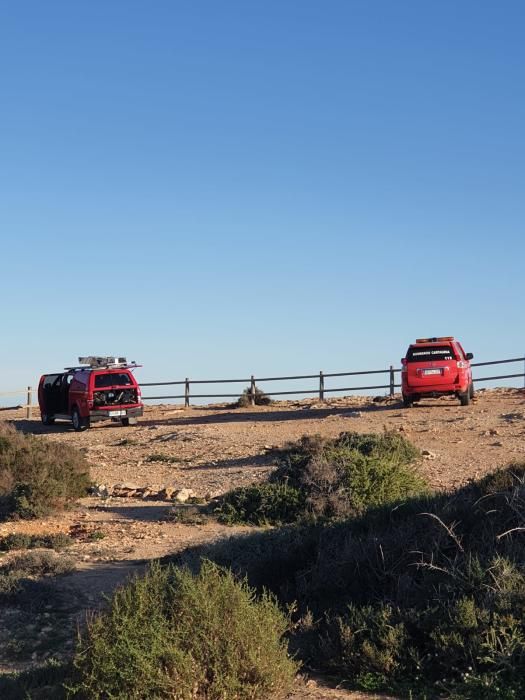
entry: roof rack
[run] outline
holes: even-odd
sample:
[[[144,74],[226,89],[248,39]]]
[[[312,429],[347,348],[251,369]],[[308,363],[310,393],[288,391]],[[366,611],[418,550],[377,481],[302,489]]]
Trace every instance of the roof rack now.
[[[453,341],[455,337],[451,336],[444,336],[446,337],[442,337],[422,338],[416,339],[416,344],[425,343],[440,342],[449,341]]]
[[[78,358],[80,365],[81,366],[69,367],[64,368],[69,371],[77,371],[97,369],[132,369],[142,366],[133,361],[128,363],[125,357],[111,356],[86,356]]]

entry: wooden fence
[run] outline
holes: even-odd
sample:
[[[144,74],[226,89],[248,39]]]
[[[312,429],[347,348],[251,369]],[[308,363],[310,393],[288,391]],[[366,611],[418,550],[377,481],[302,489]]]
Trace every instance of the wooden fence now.
[[[317,384],[315,388],[280,391],[271,391],[271,396],[300,395],[316,395],[320,401],[324,401],[328,393],[364,391],[383,389],[388,389],[390,396],[394,395],[396,389],[401,387],[400,383],[396,382],[396,376],[402,370],[391,365],[387,369],[333,373],[325,373],[321,370],[318,374],[271,377],[256,377],[252,374],[250,378],[240,379],[191,380],[189,377],[184,380],[161,382],[142,382],[140,387],[182,386],[184,393],[178,394],[147,396],[143,395],[143,400],[183,399],[186,407],[190,406],[190,399],[233,398],[238,398],[240,392],[234,393],[190,393],[191,385],[216,384],[243,384],[249,387],[250,404],[255,405],[256,391],[257,386],[265,382],[273,382],[303,380],[316,380]],[[385,375],[388,383],[353,386],[335,387],[325,387],[326,378],[363,376],[365,375]],[[474,383],[513,378],[523,378],[525,387],[525,357],[514,358],[484,362],[472,363],[472,367],[478,367],[514,363],[524,363],[523,371],[519,373],[484,377],[474,377]]]
[[[248,396],[251,404],[255,406],[256,390],[260,383],[305,380],[316,380],[316,387],[305,389],[297,389],[282,391],[271,391],[271,396],[314,395],[321,401],[325,400],[327,394],[341,392],[348,392],[365,391],[387,389],[391,397],[401,385],[396,381],[396,377],[402,370],[391,365],[387,369],[331,373],[325,373],[321,370],[318,374],[269,377],[256,377],[252,374],[249,378],[239,379],[223,379],[195,380],[188,378],[184,380],[157,382],[142,382],[140,387],[182,386],[184,393],[155,395],[149,396],[143,395],[143,400],[162,400],[183,399],[186,407],[190,407],[190,399],[213,399],[238,398],[241,392],[231,393],[190,393],[191,385],[230,384],[243,384],[249,388]],[[523,378],[525,387],[525,357],[514,358],[484,362],[472,363],[472,367],[482,367],[514,363],[523,363],[523,371],[518,373],[480,377],[474,377],[474,383],[514,378]],[[367,375],[386,375],[385,383],[354,386],[332,387],[325,387],[325,380],[338,377],[354,377]],[[36,390],[29,385],[26,390],[0,392],[0,396],[26,396],[26,402],[23,406],[26,410],[26,416],[29,420],[32,414],[33,396]]]

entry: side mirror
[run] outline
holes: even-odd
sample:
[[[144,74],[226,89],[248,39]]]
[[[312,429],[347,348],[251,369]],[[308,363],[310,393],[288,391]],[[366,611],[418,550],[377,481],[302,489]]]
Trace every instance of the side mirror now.
[[[400,361],[402,366],[404,366],[408,363],[407,362],[406,358],[401,358],[401,360]]]
[[[473,353],[470,352],[466,354],[466,359],[468,360],[472,360],[474,357]]]

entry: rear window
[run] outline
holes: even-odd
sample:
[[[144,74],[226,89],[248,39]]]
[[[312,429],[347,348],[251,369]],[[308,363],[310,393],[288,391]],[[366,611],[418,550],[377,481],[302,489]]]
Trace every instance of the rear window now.
[[[95,375],[95,388],[103,388],[113,386],[129,386],[133,384],[132,380],[129,374],[125,373],[110,373],[108,374],[99,374]]]
[[[53,374],[55,375],[46,375],[43,382],[43,387],[48,388],[52,386],[61,375]]]
[[[422,347],[414,346],[409,348],[407,355],[407,362],[427,362],[452,360],[456,359],[453,348],[447,345],[442,346]]]

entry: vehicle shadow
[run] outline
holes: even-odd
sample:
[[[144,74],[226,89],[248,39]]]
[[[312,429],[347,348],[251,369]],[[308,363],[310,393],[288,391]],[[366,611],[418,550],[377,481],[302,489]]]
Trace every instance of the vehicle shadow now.
[[[320,419],[337,415],[351,417],[356,414],[373,413],[403,409],[401,402],[396,402],[386,405],[378,404],[359,406],[311,408],[307,407],[299,409],[276,409],[272,410],[264,409],[238,409],[232,410],[200,408],[196,410],[210,411],[210,415],[184,415],[175,417],[144,420],[139,421],[141,426],[162,425],[172,425],[185,426],[224,423],[265,422],[278,422]]]
[[[67,422],[57,422],[56,424],[49,426],[44,425],[41,421],[32,419],[14,419],[7,422],[21,432],[35,434],[46,434],[57,433],[74,432],[71,424]]]
[[[173,507],[173,503],[167,501],[160,503],[147,500],[140,505],[105,505],[97,506],[96,510],[119,516],[124,520],[134,520],[144,522],[155,522],[164,521],[169,510]],[[115,523],[115,518],[110,521]]]

